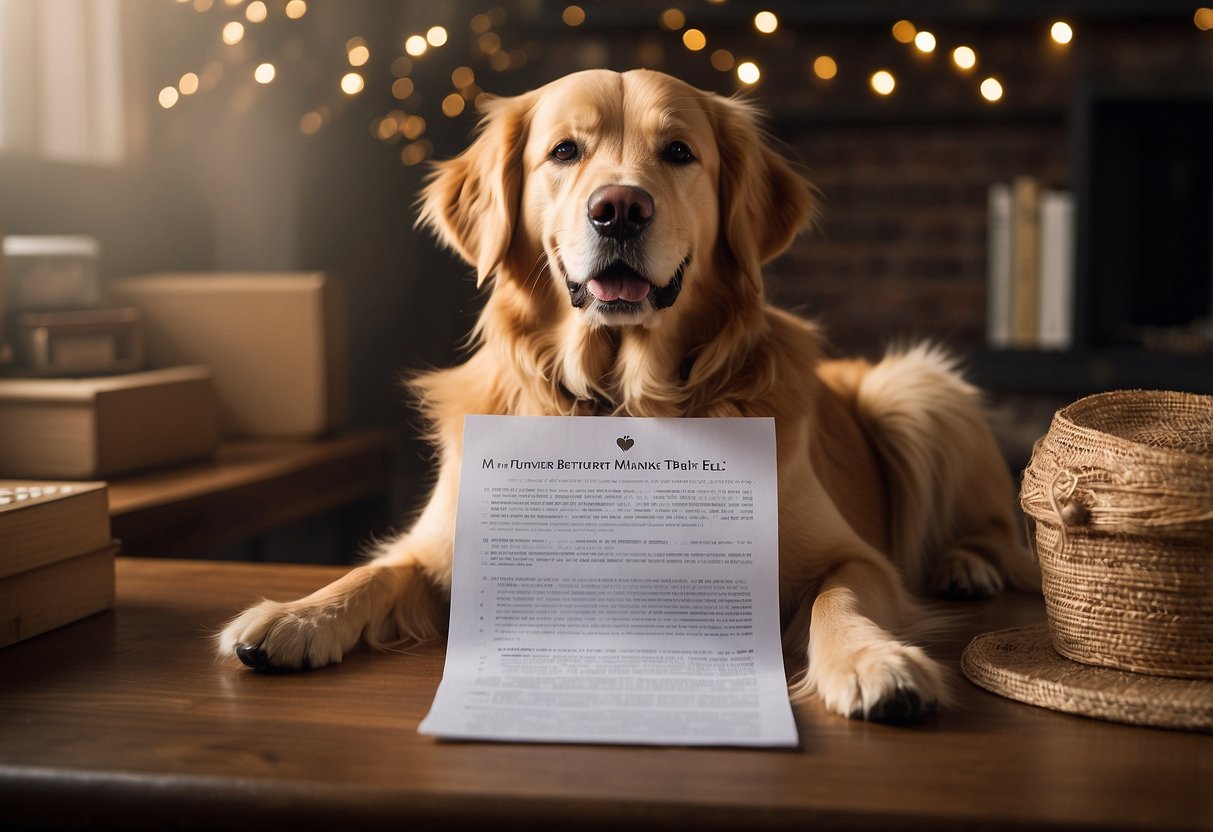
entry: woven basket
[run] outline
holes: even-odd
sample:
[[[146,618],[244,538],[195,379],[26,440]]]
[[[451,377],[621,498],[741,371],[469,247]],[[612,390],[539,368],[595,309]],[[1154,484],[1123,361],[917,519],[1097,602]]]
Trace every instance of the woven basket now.
[[[1062,655],[1078,662],[1148,674],[1195,679],[1213,679],[1213,397],[1173,392],[1119,391],[1086,397],[1057,412],[1046,436],[1038,442],[1022,482],[1021,500],[1040,560],[1046,606],[1054,647]]]

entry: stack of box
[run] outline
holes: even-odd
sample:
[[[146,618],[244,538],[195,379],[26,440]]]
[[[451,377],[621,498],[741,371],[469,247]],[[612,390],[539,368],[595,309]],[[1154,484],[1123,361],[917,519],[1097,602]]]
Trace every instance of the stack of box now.
[[[7,332],[15,363],[8,373],[44,377],[130,372],[142,368],[142,342],[137,311],[129,307],[103,307],[98,269],[99,248],[96,239],[84,236],[10,236],[3,239],[3,307],[7,308]]]
[[[99,278],[97,242],[89,237],[53,236],[9,237],[3,239],[4,255],[0,272],[0,316],[6,324],[0,335],[10,347],[0,383],[0,476],[40,479],[102,479],[146,468],[185,462],[213,455],[218,449],[217,407],[210,370],[200,366],[176,366],[144,372],[143,323],[135,306],[105,303]]]
[[[0,480],[0,648],[112,607],[114,598],[114,559],[118,546],[111,540],[106,488],[103,483],[72,483]]]
[[[244,438],[313,439],[340,427],[346,412],[346,338],[343,294],[339,285],[323,273],[168,273],[109,280],[103,293],[98,277],[96,241],[78,237],[6,237],[0,283],[0,307],[7,305],[7,337],[14,359],[0,367],[0,476],[54,479],[102,479],[146,468],[195,460],[216,453],[220,436]]]

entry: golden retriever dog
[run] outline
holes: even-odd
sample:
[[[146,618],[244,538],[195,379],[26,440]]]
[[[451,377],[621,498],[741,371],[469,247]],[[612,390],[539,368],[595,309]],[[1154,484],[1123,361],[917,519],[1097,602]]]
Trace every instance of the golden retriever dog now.
[[[988,597],[1008,583],[1032,584],[1034,568],[1019,541],[1012,482],[984,418],[978,392],[958,375],[951,358],[931,347],[894,351],[877,363],[820,360],[824,340],[816,325],[766,304],[761,266],[784,251],[815,214],[814,188],[776,150],[750,104],[704,92],[658,72],[592,70],[569,75],[524,95],[490,102],[475,140],[460,156],[437,164],[422,193],[420,221],[491,285],[464,364],[419,376],[412,384],[437,450],[437,480],[428,503],[407,532],[379,545],[368,562],[306,598],[286,603],[263,601],[232,620],[217,639],[219,651],[259,670],[314,668],[339,661],[360,642],[373,646],[440,638],[447,620],[464,414],[774,417],[777,437],[781,605],[787,649],[799,649],[808,669],[792,685],[793,696],[816,694],[833,713],[874,720],[903,720],[925,714],[946,695],[943,668],[910,640],[930,618],[918,596],[936,594]]]

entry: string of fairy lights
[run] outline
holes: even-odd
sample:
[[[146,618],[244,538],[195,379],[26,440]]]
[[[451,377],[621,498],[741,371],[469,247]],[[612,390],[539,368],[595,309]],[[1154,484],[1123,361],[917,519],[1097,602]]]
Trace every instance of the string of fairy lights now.
[[[475,111],[486,95],[473,64],[480,63],[480,75],[518,70],[540,57],[542,46],[534,39],[507,45],[503,29],[509,14],[498,6],[470,16],[465,34],[471,38],[470,57],[450,70],[448,89],[422,91],[414,71],[419,62],[430,60],[452,42],[452,33],[439,24],[401,36],[399,53],[390,56],[390,92],[397,105],[370,123],[370,133],[385,143],[401,144],[400,159],[406,165],[416,165],[431,157],[434,149],[426,134],[436,112],[425,110],[436,101],[442,116],[453,119]],[[733,75],[739,88],[750,88],[763,83],[763,70],[759,60],[715,44],[712,33],[694,24],[682,8],[669,6],[655,15],[657,28],[691,54],[702,54],[714,70]],[[892,24],[889,33],[894,40],[924,56],[948,52],[947,64],[963,78],[972,78],[976,95],[993,106],[1007,95],[1003,79],[981,67],[983,61],[974,45],[945,43],[943,37],[904,18]],[[309,12],[307,0],[175,0],[201,14],[214,12],[224,17],[215,48],[232,50],[246,43],[247,33],[275,16],[288,22],[302,20]],[[820,83],[833,83],[843,72],[861,72],[867,76],[870,92],[881,99],[896,94],[898,75],[889,67],[865,68],[845,66],[842,58],[823,52],[810,58],[807,69]],[[345,41],[345,66],[329,92],[349,99],[366,93],[371,50],[366,38],[356,36]],[[189,71],[158,91],[158,104],[168,111],[190,96],[216,89],[224,73],[223,62],[212,58],[200,72]],[[331,122],[340,105],[331,98],[301,115],[298,128],[305,137],[316,134]],[[752,34],[758,39],[775,35],[783,24],[776,12],[762,9],[751,16]],[[258,85],[271,85],[279,78],[279,68],[273,60],[248,59],[246,70]],[[571,4],[560,10],[561,24],[573,30],[592,25],[595,11]],[[1048,24],[1048,37],[1056,50],[1068,49],[1076,35],[1072,23],[1056,19]],[[1213,31],[1213,9],[1203,7],[1196,10],[1192,21],[1201,31]],[[644,45],[638,53],[639,65],[661,64],[663,50],[659,45],[646,54]],[[587,64],[608,57],[587,47]],[[705,0],[710,5],[722,5],[729,0]],[[761,44],[755,40],[752,51],[761,52]]]

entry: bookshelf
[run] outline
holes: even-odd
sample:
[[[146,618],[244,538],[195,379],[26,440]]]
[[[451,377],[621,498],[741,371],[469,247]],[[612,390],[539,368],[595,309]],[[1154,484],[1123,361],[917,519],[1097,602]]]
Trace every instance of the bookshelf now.
[[[971,357],[972,372],[979,382],[995,392],[1075,395],[1115,388],[1166,388],[1213,394],[1213,153],[1213,89],[1178,89],[1165,93],[1121,87],[1088,86],[1077,95],[1072,113],[1073,192],[1075,197],[1072,344],[1067,350],[979,349]]]

